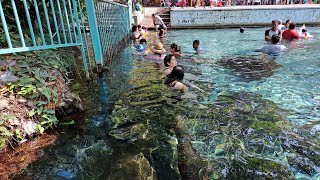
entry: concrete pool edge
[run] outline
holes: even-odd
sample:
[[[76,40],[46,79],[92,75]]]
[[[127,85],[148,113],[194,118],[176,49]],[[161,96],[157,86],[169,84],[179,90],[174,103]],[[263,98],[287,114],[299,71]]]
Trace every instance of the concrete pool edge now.
[[[298,24],[305,24],[315,26],[320,24],[319,20],[320,18],[320,5],[279,5],[269,6],[264,5],[260,6],[243,6],[225,7],[187,8],[172,8],[170,13],[171,27],[179,29],[204,28],[229,28],[242,26],[249,27],[260,27],[269,25],[273,19],[280,19],[284,21],[287,19],[291,19]]]

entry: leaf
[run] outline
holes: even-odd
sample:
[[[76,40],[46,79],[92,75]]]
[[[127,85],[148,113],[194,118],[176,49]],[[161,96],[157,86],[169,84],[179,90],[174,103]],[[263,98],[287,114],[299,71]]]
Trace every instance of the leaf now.
[[[66,103],[65,102],[61,102],[59,105],[59,107],[62,107],[66,105]]]
[[[22,86],[32,84],[32,82],[36,81],[35,80],[34,78],[25,77],[21,77],[19,80],[19,81]]]
[[[73,119],[72,121],[63,123],[60,124],[64,125],[71,125],[75,124],[75,121]]]
[[[37,109],[37,115],[40,115],[43,111],[43,107],[41,107]]]
[[[36,114],[35,109],[31,109],[33,110],[29,111],[28,115],[29,113],[29,117],[31,117],[35,115]]]
[[[42,135],[45,129],[41,126],[41,125],[37,125],[37,128]]]
[[[38,88],[38,89],[41,93],[42,94],[46,97],[49,102],[51,97],[51,92],[49,88],[45,87],[43,88]]]
[[[36,104],[39,105],[46,105],[48,103],[45,101],[37,101]]]

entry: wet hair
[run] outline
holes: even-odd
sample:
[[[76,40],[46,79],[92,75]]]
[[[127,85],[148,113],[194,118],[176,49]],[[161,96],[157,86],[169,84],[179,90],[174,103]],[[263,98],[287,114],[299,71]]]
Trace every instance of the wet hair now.
[[[244,28],[242,26],[240,29],[240,33],[244,33]]]
[[[306,33],[308,31],[306,29],[302,29],[302,33]]]
[[[140,39],[140,44],[144,43],[147,44],[147,43],[146,39]]]
[[[181,50],[180,46],[176,45],[178,44],[173,43],[173,45],[172,43],[170,47],[176,51],[176,52],[180,52]]]
[[[167,77],[164,83],[167,85],[168,85],[174,81],[176,80],[181,82],[183,80],[184,76],[184,68],[181,66],[175,66],[172,71]]]
[[[272,45],[273,44],[275,44],[279,43],[279,42],[281,38],[279,35],[274,34],[271,38]]]
[[[287,21],[286,19],[286,24],[290,22],[291,20],[289,18]]]
[[[196,44],[200,45],[200,41],[199,40],[195,40],[194,39],[193,44]]]
[[[132,26],[132,32],[135,32],[137,30],[137,26],[133,25],[135,26]]]
[[[291,22],[289,26],[289,29],[295,29],[296,25],[295,23]]]
[[[166,55],[164,59],[164,65],[167,67],[170,65],[167,63],[171,62],[171,58],[174,56],[171,54],[167,55]]]

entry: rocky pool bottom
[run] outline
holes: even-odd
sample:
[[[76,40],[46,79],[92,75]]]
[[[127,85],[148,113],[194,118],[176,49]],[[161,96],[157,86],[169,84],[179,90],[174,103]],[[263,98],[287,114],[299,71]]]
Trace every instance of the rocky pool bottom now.
[[[39,159],[11,179],[24,179],[28,178],[39,179],[61,178],[68,179],[195,179],[306,179],[319,178],[320,154],[320,131],[319,122],[298,127],[290,124],[286,117],[289,111],[280,108],[270,100],[263,99],[260,95],[245,91],[221,93],[215,102],[210,103],[206,100],[210,95],[210,91],[214,85],[204,82],[192,81],[193,85],[186,94],[181,97],[171,92],[162,84],[159,68],[150,62],[131,59],[131,52],[127,49],[112,66],[111,70],[104,79],[97,80],[97,89],[93,88],[86,89],[87,93],[92,95],[91,114],[83,122],[63,131],[53,145],[37,153]],[[91,94],[100,94],[98,97]]]

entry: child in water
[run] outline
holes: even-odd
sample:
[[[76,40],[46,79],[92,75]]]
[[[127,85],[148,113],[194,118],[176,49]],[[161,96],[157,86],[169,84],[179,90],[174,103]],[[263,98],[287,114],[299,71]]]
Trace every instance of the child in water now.
[[[193,48],[197,54],[198,53],[200,52],[200,46],[199,48],[200,44],[200,41],[198,40],[194,40],[193,43]]]

